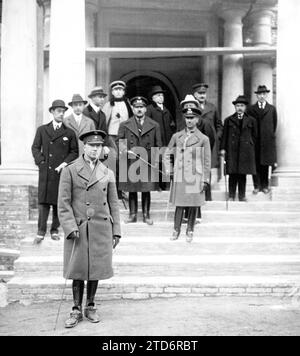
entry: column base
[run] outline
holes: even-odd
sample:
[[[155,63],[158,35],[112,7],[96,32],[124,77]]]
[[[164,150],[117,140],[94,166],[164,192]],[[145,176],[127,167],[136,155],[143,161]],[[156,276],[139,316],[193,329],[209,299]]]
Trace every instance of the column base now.
[[[24,186],[30,185],[37,186],[38,182],[38,169],[34,167],[26,167],[16,168],[1,166],[0,169],[0,185],[26,185]]]
[[[300,182],[300,167],[279,167],[273,174],[273,176],[277,181],[279,187],[291,187],[299,186]]]

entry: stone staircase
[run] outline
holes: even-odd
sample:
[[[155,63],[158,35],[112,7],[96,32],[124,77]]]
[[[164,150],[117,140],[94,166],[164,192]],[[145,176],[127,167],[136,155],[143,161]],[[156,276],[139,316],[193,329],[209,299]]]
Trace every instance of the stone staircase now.
[[[203,211],[202,223],[196,226],[193,244],[186,244],[184,230],[179,240],[173,242],[169,240],[173,227],[172,223],[174,212],[172,206],[166,220],[168,192],[152,193],[152,216],[156,224],[150,227],[140,222],[130,225],[123,225],[123,237],[113,257],[114,263],[115,277],[110,280],[101,282],[97,295],[98,300],[127,299],[142,299],[160,297],[195,296],[286,296],[300,286],[300,188],[297,188],[297,181],[293,180],[273,190],[270,196],[263,195],[251,196],[251,184],[248,188],[249,203],[230,202],[228,212],[224,200],[224,192],[216,189],[213,193],[214,202],[208,202]],[[49,237],[39,246],[32,246],[36,228],[36,212],[32,211],[32,220],[27,223],[27,238],[22,241],[20,258],[15,262],[15,276],[8,284],[8,302],[18,301],[24,303],[47,301],[60,299],[64,283],[62,272],[63,241],[57,242],[51,241]],[[71,299],[71,282],[68,280],[65,298]],[[129,214],[121,209],[122,220]]]

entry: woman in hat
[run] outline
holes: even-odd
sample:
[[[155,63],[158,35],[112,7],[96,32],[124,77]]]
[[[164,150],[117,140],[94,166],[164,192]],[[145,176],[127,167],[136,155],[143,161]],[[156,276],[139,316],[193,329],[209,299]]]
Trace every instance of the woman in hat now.
[[[225,155],[227,175],[229,173],[229,200],[235,201],[236,191],[238,185],[239,197],[239,201],[246,202],[246,178],[248,174],[252,175],[256,174],[255,151],[255,147],[257,136],[257,129],[256,120],[245,112],[249,101],[241,94],[233,103],[235,107],[236,112],[224,120],[224,130],[221,142],[221,151],[222,155]]]

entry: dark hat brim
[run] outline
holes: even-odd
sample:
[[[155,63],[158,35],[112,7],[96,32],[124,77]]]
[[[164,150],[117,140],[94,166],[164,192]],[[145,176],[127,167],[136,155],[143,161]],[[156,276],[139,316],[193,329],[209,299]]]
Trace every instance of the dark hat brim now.
[[[164,90],[155,90],[150,93],[150,97],[152,97],[157,94],[161,94],[160,93],[164,94],[167,92]]]
[[[57,106],[51,106],[49,109],[50,114],[51,112],[51,111],[56,109],[57,108],[62,108],[66,110],[66,111],[70,109],[69,108],[65,106],[61,106],[59,105]]]
[[[268,93],[272,92],[268,89],[264,89],[266,90],[259,90],[254,92],[255,94]]]
[[[234,105],[239,104],[243,104],[247,105],[250,103],[246,100],[236,100],[231,103]]]
[[[84,100],[78,100],[80,101],[76,101],[68,103],[69,106],[72,106],[73,104],[80,103],[84,103],[85,106],[88,102]]]
[[[96,140],[91,143],[96,143],[103,144],[105,141],[106,136],[107,136],[106,132],[105,132],[101,130],[93,130],[95,131],[90,131],[83,134],[79,136],[79,140],[83,142],[90,136],[98,136],[97,140]]]

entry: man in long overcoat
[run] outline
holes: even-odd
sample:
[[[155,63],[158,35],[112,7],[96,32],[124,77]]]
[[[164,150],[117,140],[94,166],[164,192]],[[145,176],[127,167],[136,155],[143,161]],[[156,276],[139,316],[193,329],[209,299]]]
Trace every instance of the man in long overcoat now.
[[[209,185],[211,166],[211,150],[208,137],[201,133],[197,128],[197,123],[199,119],[199,110],[195,108],[188,108],[183,110],[184,117],[186,122],[186,128],[173,136],[165,155],[166,171],[172,173],[171,162],[171,156],[174,156],[173,184],[171,194],[171,202],[176,206],[174,226],[174,231],[171,240],[177,240],[180,235],[184,211],[186,208],[189,212],[187,229],[186,234],[186,241],[190,243],[193,239],[194,228],[198,209],[205,204],[205,191]]]
[[[235,107],[236,113],[225,119],[223,135],[221,143],[221,150],[223,155],[225,155],[226,165],[226,173],[229,174],[229,200],[235,200],[237,184],[238,185],[239,195],[239,200],[243,202],[247,202],[246,195],[246,179],[248,174],[252,175],[256,174],[255,147],[257,136],[257,129],[256,120],[245,112],[248,102],[245,96],[241,95],[232,103]]]
[[[63,123],[75,132],[78,141],[79,149],[79,156],[83,154],[83,144],[79,137],[83,134],[90,131],[96,130],[96,128],[93,120],[83,114],[83,112],[87,103],[79,94],[74,94],[72,100],[68,105],[72,107],[72,114],[65,118],[64,117]]]
[[[32,147],[32,153],[36,164],[39,168],[38,199],[39,207],[38,230],[37,236],[34,243],[39,244],[44,238],[47,231],[47,222],[51,205],[53,209],[53,216],[51,229],[50,233],[53,240],[59,240],[58,232],[59,224],[57,213],[57,208],[58,190],[60,175],[63,168],[69,163],[78,158],[78,144],[75,132],[71,129],[66,127],[63,123],[64,114],[67,108],[62,100],[55,100],[49,110],[53,116],[53,120],[48,124],[40,126],[37,130]]]
[[[262,190],[265,194],[269,193],[269,166],[275,166],[277,162],[276,141],[277,117],[277,112],[275,107],[267,102],[267,96],[270,91],[265,85],[260,85],[256,92],[258,100],[256,104],[252,106],[248,109],[248,114],[256,119],[258,130],[258,136],[256,148],[256,163],[257,175],[253,176],[254,189],[253,193],[256,194]]]
[[[138,203],[138,192],[142,192],[142,201],[143,221],[149,225],[154,224],[150,217],[151,191],[159,190],[159,150],[161,147],[161,137],[159,124],[146,116],[147,99],[143,97],[134,97],[131,101],[134,116],[120,125],[119,133],[120,167],[120,176],[119,187],[122,191],[129,192],[129,202],[130,216],[126,223],[133,223],[137,222]],[[149,165],[156,167],[152,169]]]
[[[149,96],[152,104],[148,105],[146,115],[159,124],[160,128],[162,143],[162,147],[167,147],[170,141],[172,136],[176,131],[176,124],[170,112],[164,103],[165,101],[165,91],[159,86],[155,86],[150,90]],[[161,190],[168,190],[168,184],[164,181],[162,172],[160,175],[160,180],[159,184]],[[160,162],[160,168],[161,172],[163,167],[162,162]]]
[[[64,278],[73,280],[73,293],[74,305],[70,316],[65,323],[65,327],[70,328],[76,326],[82,319],[82,305],[84,289],[84,281],[87,281],[87,297],[84,315],[90,322],[95,323],[100,321],[94,301],[98,285],[98,281],[108,279],[113,276],[112,259],[112,250],[119,242],[121,235],[118,198],[113,172],[101,163],[98,159],[101,152],[106,134],[99,130],[86,133],[79,138],[84,141],[84,154],[65,168],[62,173],[59,189],[58,211],[60,220],[65,234],[64,251]]]

